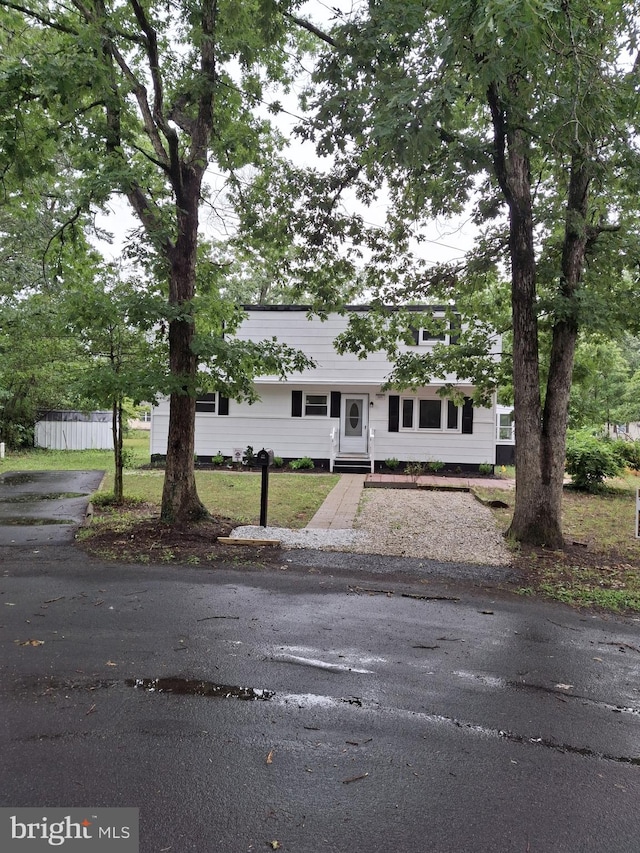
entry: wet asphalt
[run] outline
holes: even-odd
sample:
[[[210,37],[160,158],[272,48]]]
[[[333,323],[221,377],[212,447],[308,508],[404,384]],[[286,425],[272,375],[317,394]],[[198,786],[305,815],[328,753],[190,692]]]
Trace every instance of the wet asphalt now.
[[[99,487],[106,472],[100,470],[78,471],[50,471],[8,472],[0,475],[0,545],[26,545],[30,543],[57,544],[72,542],[78,525],[85,519],[91,496]]]
[[[281,850],[302,853],[635,853],[640,849],[640,620],[595,614],[506,594],[444,575],[403,571],[398,562],[366,564],[352,555],[284,552],[281,565],[120,565],[89,558],[69,541],[14,540],[0,549],[0,806],[139,807],[142,853]],[[61,501],[79,501],[74,512],[83,517],[80,498],[65,498],[40,482],[50,504],[41,517],[71,518]],[[66,482],[64,494],[89,488],[100,472],[81,472]],[[8,490],[34,485],[14,482]]]

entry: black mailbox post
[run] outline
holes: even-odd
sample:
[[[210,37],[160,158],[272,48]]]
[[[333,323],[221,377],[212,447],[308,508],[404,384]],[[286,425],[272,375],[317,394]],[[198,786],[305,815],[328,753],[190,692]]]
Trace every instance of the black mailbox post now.
[[[260,527],[267,527],[267,513],[268,491],[268,474],[269,466],[273,463],[274,455],[273,450],[269,450],[262,448],[256,455],[256,459],[262,470],[261,487]]]

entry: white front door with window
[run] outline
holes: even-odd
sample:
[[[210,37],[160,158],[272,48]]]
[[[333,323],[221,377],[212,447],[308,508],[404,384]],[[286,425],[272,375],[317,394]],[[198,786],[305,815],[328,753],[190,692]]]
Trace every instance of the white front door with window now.
[[[340,453],[366,453],[368,449],[368,418],[369,400],[368,395],[343,394],[341,402],[340,443]]]

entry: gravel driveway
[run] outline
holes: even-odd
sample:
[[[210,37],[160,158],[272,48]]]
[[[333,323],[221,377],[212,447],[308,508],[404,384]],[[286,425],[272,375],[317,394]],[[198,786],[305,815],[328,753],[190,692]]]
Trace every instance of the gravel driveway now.
[[[481,504],[469,493],[457,492],[381,489],[365,489],[354,528],[367,534],[366,538],[349,546],[344,550],[398,556],[425,558],[449,562],[481,563],[491,565],[508,565],[511,561],[510,553],[489,509]]]
[[[235,529],[233,535],[240,538],[278,538],[284,547],[303,548],[426,559],[435,561],[505,566],[511,564],[511,557],[490,510],[466,492],[447,492],[400,489],[364,489],[354,529],[318,529],[287,530],[282,528],[246,526]]]

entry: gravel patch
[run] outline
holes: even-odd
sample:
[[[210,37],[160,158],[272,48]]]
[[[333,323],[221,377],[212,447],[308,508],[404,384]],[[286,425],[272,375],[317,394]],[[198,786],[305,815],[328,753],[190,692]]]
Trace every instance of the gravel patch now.
[[[272,527],[242,526],[234,529],[231,535],[236,538],[251,538],[279,540],[283,547],[323,550],[353,550],[357,552],[367,544],[369,538],[367,532],[350,529],[328,529],[314,528],[292,529]]]
[[[469,493],[457,492],[379,489],[366,489],[364,493],[355,526],[357,530],[367,533],[367,539],[356,547],[349,546],[349,551],[428,559],[449,562],[458,562],[505,566],[511,564],[511,555],[489,509],[481,504]]]
[[[295,530],[271,527],[244,526],[234,529],[232,536],[239,538],[261,538],[276,539],[286,548],[309,549],[414,558],[452,563],[508,566],[511,562],[511,556],[489,509],[481,504],[470,493],[384,489],[366,489],[363,493],[360,509],[353,529],[307,529]]]

